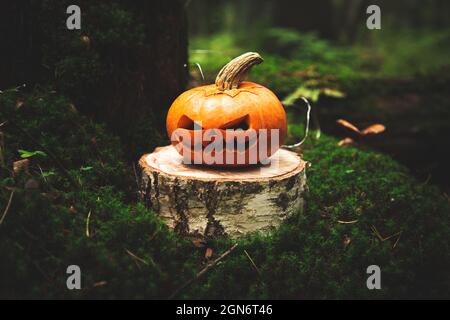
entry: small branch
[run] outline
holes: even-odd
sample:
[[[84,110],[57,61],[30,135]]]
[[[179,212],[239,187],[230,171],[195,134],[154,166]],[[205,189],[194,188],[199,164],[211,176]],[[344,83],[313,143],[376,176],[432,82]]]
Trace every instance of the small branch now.
[[[224,258],[230,254],[238,245],[239,244],[235,244],[216,259],[213,261],[207,264],[205,268],[204,268],[196,274],[196,276],[186,282],[181,286],[174,291],[169,297],[168,300],[172,299],[179,294],[182,290],[188,286],[193,282],[198,279],[203,275],[210,269],[212,268],[219,262]]]
[[[338,223],[343,224],[353,224],[359,221],[357,220],[345,221],[341,220],[337,220]]]
[[[375,226],[371,226],[372,231],[375,235],[380,241],[383,241],[383,238],[379,233]]]
[[[157,272],[161,274],[162,273],[160,268],[159,267],[152,258],[151,256],[147,256],[150,261],[150,263],[142,258],[139,257],[126,248],[125,250],[129,256],[130,255],[133,258],[137,266],[140,268],[140,265],[136,262],[140,262],[143,263],[147,266],[153,266],[156,270]]]
[[[200,64],[199,63],[195,63],[199,70],[202,78],[203,83],[205,81],[205,77],[204,76],[203,71]]]
[[[91,210],[90,210],[87,217],[86,222],[86,235],[89,239],[90,235],[90,222]]]
[[[9,199],[6,207],[4,211],[0,220],[0,225],[2,224],[6,216],[6,215],[8,212],[11,205],[14,193],[14,189],[13,191],[11,191]]]
[[[143,259],[139,257],[127,249],[124,250],[128,253],[126,254],[128,254],[133,258],[138,261],[143,263],[148,266],[149,266],[149,263]]]
[[[3,132],[0,131],[0,164],[1,166],[5,166],[3,151],[4,147],[4,136]],[[2,123],[0,126],[0,128],[2,124],[3,125]]]
[[[393,249],[396,247],[401,237],[403,231],[402,230],[399,234],[397,239],[393,246]]]
[[[397,232],[385,238],[384,238],[383,242],[384,241],[388,240],[396,236],[401,235],[402,231],[398,231],[400,232]]]
[[[261,277],[261,273],[259,269],[256,265],[252,258],[251,257],[245,249],[244,252],[245,253],[247,257],[250,261],[252,265],[256,271],[259,277]]]
[[[446,200],[450,202],[450,197],[445,191],[443,194],[446,199]]]
[[[378,231],[375,226],[371,226],[372,230],[374,233],[378,238],[381,242],[383,242],[392,238],[396,236],[401,235],[402,231],[397,232],[389,236],[385,237],[382,236]]]
[[[38,165],[38,167],[40,171],[41,175],[46,183],[48,183],[48,182],[40,165]]]

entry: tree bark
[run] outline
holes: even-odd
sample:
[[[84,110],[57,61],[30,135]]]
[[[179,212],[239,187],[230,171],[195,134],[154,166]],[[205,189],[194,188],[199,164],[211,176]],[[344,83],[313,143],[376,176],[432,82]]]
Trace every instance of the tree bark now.
[[[105,1],[97,0],[79,0],[76,4],[81,8],[81,30],[67,30],[66,19],[70,16],[66,12],[67,7],[74,3],[69,0],[49,1],[27,0],[17,0],[2,4],[0,12],[0,36],[4,49],[0,50],[0,89],[12,88],[26,83],[30,89],[36,84],[53,86],[56,90],[72,99],[79,110],[109,124],[121,137],[130,141],[136,134],[137,126],[144,130],[149,127],[163,128],[166,113],[172,102],[184,89],[187,83],[187,25],[183,0],[132,1],[118,0]]]
[[[31,1],[23,0],[9,1],[6,3],[2,3],[0,11],[0,38],[2,42],[2,50],[0,50],[0,90],[16,87],[25,84],[32,84],[36,82],[42,74],[43,70],[41,63],[41,58],[42,51],[40,47],[41,33],[38,24],[38,18],[33,13],[34,8]]]
[[[209,239],[224,235],[234,237],[248,232],[267,231],[279,226],[282,221],[298,210],[302,210],[303,202],[303,197],[306,187],[305,162],[295,153],[281,149],[271,158],[271,164],[266,166],[256,166],[239,169],[217,169],[209,167],[182,164],[182,158],[173,146],[168,146],[156,149],[153,153],[145,155],[141,158],[139,163],[141,171],[141,195],[147,206],[159,214],[166,224],[177,233],[184,236]]]

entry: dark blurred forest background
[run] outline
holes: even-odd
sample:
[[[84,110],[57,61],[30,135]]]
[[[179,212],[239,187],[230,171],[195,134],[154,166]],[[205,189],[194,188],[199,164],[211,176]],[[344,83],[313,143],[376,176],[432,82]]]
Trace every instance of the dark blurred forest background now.
[[[449,98],[446,87],[448,83],[450,36],[450,23],[446,16],[450,8],[446,1],[365,1],[361,0],[341,1],[337,0],[305,1],[217,1],[209,4],[205,1],[188,1],[188,9],[190,40],[190,63],[200,63],[208,81],[212,82],[219,67],[240,52],[254,50],[263,51],[266,62],[259,70],[255,70],[258,79],[274,89],[283,98],[297,91],[314,102],[319,116],[319,121],[324,132],[334,135],[342,134],[334,123],[336,119],[343,118],[363,127],[375,122],[383,123],[389,128],[384,135],[370,142],[372,146],[389,154],[408,166],[422,178],[432,180],[447,189],[450,181],[449,160]],[[371,4],[379,4],[383,21],[381,30],[369,30],[366,26],[366,8]],[[319,97],[315,97],[318,90],[323,90]],[[339,91],[325,91],[328,87]]]
[[[0,298],[167,298],[205,265],[204,246],[173,235],[150,209],[140,200],[136,162],[141,155],[169,142],[165,132],[165,115],[173,100],[187,88],[212,83],[219,69],[232,58],[246,51],[258,51],[266,61],[253,69],[247,78],[271,88],[283,102],[289,118],[289,142],[296,142],[304,135],[305,111],[298,98],[306,97],[313,106],[311,130],[307,143],[298,150],[312,165],[307,171],[309,191],[304,210],[293,215],[283,226],[267,234],[249,234],[236,239],[205,239],[214,252],[213,259],[237,241],[239,245],[235,252],[197,281],[178,293],[176,298],[288,298],[292,299],[361,298],[448,298],[450,293],[449,261],[450,123],[450,19],[450,2],[441,0],[368,1],[364,0],[262,0],[76,1],[82,12],[82,30],[68,31],[66,25],[68,0],[19,0],[2,2],[0,14],[0,91]],[[343,118],[361,129],[378,122],[386,127],[385,132],[369,137],[359,136],[335,122]],[[369,291],[366,287],[366,267],[371,264],[381,265],[384,289]],[[77,263],[83,271],[83,290],[66,290],[66,267]],[[381,30],[366,29],[366,7],[374,3],[381,7]],[[357,142],[345,146],[338,142],[350,135]],[[257,273],[245,254],[250,254],[258,268]]]

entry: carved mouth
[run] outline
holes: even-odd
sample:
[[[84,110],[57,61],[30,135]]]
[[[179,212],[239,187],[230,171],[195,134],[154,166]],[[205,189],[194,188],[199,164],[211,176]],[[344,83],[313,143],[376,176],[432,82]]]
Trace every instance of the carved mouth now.
[[[244,152],[257,144],[258,139],[258,135],[255,130],[237,131],[228,131],[216,129],[211,130],[201,130],[200,132],[192,130],[188,130],[191,137],[187,142],[182,139],[178,139],[178,144],[182,144],[183,148],[190,150],[194,152],[203,151],[209,146],[216,149],[219,152],[223,150],[227,152],[229,151]],[[222,133],[221,146],[220,141],[216,142],[216,136]],[[216,134],[210,134],[206,140],[205,135],[209,132],[213,132]],[[194,135],[197,134],[202,134],[196,139]]]
[[[200,151],[204,151],[206,147],[214,144],[218,151],[222,150],[236,152],[248,151],[258,140],[258,134],[256,131],[249,128],[249,114],[231,121],[217,128],[203,128],[201,125],[185,115],[180,118],[178,125],[179,130],[187,132],[191,138],[190,141],[184,141],[180,138],[181,134],[178,138],[178,143],[182,143],[184,148],[189,149],[194,152]],[[222,139],[222,145],[219,147],[215,141],[218,135],[221,135]]]

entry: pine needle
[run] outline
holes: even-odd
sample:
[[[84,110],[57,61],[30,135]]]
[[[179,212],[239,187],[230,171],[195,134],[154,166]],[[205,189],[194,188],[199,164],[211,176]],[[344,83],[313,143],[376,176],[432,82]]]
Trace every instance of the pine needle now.
[[[12,190],[6,207],[4,211],[0,220],[0,225],[2,224],[8,212],[11,205],[14,193],[14,190]]]
[[[87,217],[86,222],[86,235],[89,239],[90,235],[90,222],[91,210],[90,210]]]

